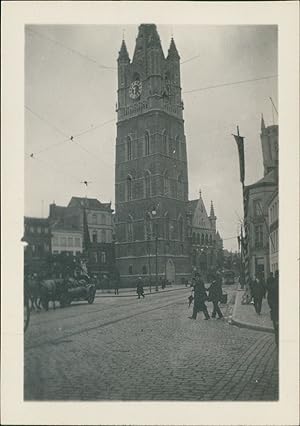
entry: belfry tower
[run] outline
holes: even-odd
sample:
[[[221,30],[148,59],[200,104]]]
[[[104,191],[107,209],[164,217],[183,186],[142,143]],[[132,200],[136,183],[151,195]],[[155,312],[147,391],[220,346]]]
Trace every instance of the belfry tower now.
[[[139,29],[132,61],[130,60],[124,39],[122,43],[118,59],[118,87],[116,155],[115,171],[116,237],[116,259],[122,282],[133,282],[138,276],[143,275],[155,282],[156,277],[178,282],[191,273],[186,210],[188,198],[188,182],[186,144],[184,131],[183,110],[180,81],[180,58],[172,37],[166,59],[155,24],[141,24]]]

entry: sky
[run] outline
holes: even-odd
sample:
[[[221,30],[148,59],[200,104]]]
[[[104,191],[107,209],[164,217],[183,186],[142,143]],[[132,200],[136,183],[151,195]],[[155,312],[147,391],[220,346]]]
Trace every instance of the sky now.
[[[115,157],[117,81],[117,58],[123,36],[131,59],[133,54],[138,27],[134,25],[26,25],[25,33],[25,215],[39,217],[48,216],[49,204],[67,205],[72,196],[86,196],[114,204],[114,167]],[[263,169],[260,136],[260,125],[262,112],[267,125],[277,124],[278,119],[270,100],[270,96],[278,110],[277,89],[277,26],[251,26],[157,25],[165,55],[173,35],[181,60],[181,80],[188,159],[189,187],[189,199],[198,198],[200,188],[208,213],[212,199],[217,219],[217,227],[224,242],[224,249],[237,250],[237,236],[243,214],[241,186],[239,178],[239,162],[236,144],[232,135],[239,124],[240,134],[245,137],[245,157],[246,171],[245,184],[251,184],[262,177]],[[271,77],[244,83],[240,81]],[[83,181],[89,182],[87,188]]]

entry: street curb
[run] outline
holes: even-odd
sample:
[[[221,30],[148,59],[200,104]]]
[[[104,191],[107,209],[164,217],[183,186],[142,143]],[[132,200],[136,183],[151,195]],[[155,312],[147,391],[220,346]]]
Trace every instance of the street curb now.
[[[235,305],[234,305],[232,317],[230,323],[231,325],[235,325],[241,328],[246,328],[264,332],[273,333],[274,335],[274,331],[273,328],[250,323],[242,321],[237,318],[236,317],[236,311],[238,302],[238,298],[236,297],[235,301]]]
[[[121,298],[130,297],[137,297],[136,291],[135,293],[133,290],[132,294],[122,295],[108,294],[104,295],[104,294],[97,295],[96,293],[95,298],[118,298],[123,297]],[[158,291],[143,293],[146,295],[144,296],[149,296],[154,295],[160,293],[165,293],[175,291],[184,290],[187,288],[183,287],[185,288],[176,288],[163,291]]]

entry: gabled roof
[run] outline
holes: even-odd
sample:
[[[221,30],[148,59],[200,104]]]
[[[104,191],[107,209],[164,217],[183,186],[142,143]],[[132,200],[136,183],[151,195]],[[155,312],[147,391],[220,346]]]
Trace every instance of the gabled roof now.
[[[262,178],[256,182],[250,185],[248,185],[247,184],[246,189],[256,188],[254,187],[263,186],[276,185],[278,184],[277,179],[277,174],[275,170],[272,170],[268,173]]]
[[[84,207],[88,209],[94,210],[101,210],[112,211],[111,207],[111,203],[102,203],[97,199],[93,198],[79,197],[72,197],[67,207]]]
[[[192,227],[200,227],[206,229],[211,229],[211,224],[207,214],[207,212],[202,198],[200,194],[200,198],[197,200],[192,200],[188,202],[188,210],[191,212],[192,216]]]

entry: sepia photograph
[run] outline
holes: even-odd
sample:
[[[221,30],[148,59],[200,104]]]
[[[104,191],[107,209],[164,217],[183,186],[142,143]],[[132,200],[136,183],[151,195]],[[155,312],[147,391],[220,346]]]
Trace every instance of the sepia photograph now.
[[[117,26],[29,25],[25,27],[25,190],[24,245],[25,336],[24,347],[24,400],[169,400],[190,401],[213,400],[278,400],[278,293],[279,277],[278,254],[278,47],[276,26],[188,26],[142,23],[137,26]]]
[[[299,22],[295,18],[289,38],[287,22],[292,10],[269,1],[269,15],[262,2],[253,18],[247,1],[232,7],[233,19],[217,1],[208,6],[179,2],[160,2],[163,19],[153,1],[138,5],[134,16],[134,2],[44,2],[25,2],[35,7],[33,14],[23,10],[14,36],[19,47],[17,67],[6,67],[5,79],[17,94],[16,111],[6,89],[6,110],[14,113],[9,132],[20,131],[16,137],[4,133],[2,149],[11,156],[4,169],[6,197],[5,206],[7,253],[2,263],[11,286],[2,286],[2,300],[17,295],[15,306],[11,299],[4,309],[6,343],[2,362],[13,366],[5,370],[1,387],[6,387],[5,408],[16,384],[15,408],[5,409],[5,419],[23,419],[28,425],[37,406],[34,424],[132,424],[244,424],[293,425],[299,391],[297,360],[299,241],[295,230],[299,225],[299,188],[294,190],[299,179],[297,118],[290,116],[297,95],[299,60],[292,59]],[[4,49],[2,56],[11,63],[11,49]],[[203,10],[203,17],[193,19],[193,10]],[[290,415],[278,415],[285,402]],[[9,241],[9,232],[19,248],[17,252]],[[6,25],[12,39],[14,26]],[[231,419],[227,413],[239,407]],[[174,7],[168,16],[168,3]],[[203,418],[198,418],[203,407]]]

